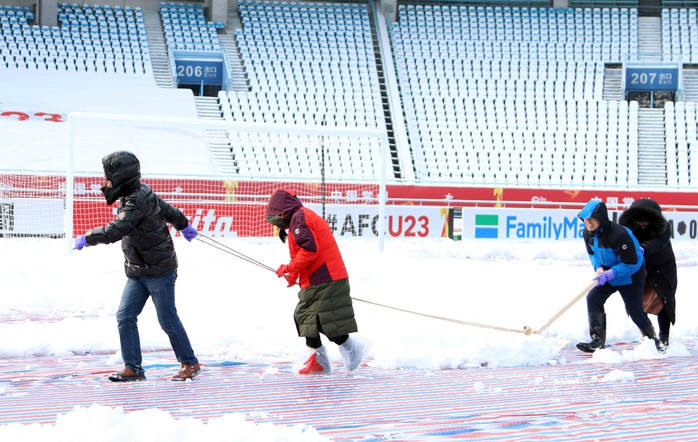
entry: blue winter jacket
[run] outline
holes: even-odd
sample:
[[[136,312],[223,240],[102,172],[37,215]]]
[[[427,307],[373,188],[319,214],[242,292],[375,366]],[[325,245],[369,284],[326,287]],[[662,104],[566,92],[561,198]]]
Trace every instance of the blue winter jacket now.
[[[585,228],[583,232],[584,241],[594,270],[601,268],[605,270],[612,269],[615,277],[607,283],[613,286],[620,286],[646,280],[646,273],[643,255],[638,241],[629,229],[609,220],[606,206],[602,201],[590,200],[577,216],[581,219],[592,218],[600,221],[600,226],[592,233]]]

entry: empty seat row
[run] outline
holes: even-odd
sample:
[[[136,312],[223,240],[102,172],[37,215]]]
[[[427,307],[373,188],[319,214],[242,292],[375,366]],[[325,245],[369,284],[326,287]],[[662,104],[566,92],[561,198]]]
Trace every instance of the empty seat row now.
[[[662,24],[661,28],[662,32],[662,59],[665,61],[679,61],[685,63],[694,63],[698,62],[698,15],[695,9],[690,9],[682,8],[680,9],[662,10],[661,17]]]
[[[67,3],[59,3],[57,13],[60,26],[45,26],[11,23],[5,23],[1,18],[7,18],[7,8],[2,8],[6,13],[0,16],[0,50],[2,57],[0,68],[80,72],[113,74],[117,73],[140,76],[153,77],[150,61],[150,52],[143,20],[143,13],[141,7],[129,7]]]
[[[166,43],[171,50],[212,51],[221,51],[221,45],[217,35],[218,24],[206,21],[201,4],[182,4],[174,2],[160,2],[160,15],[164,30]]]
[[[308,179],[319,179],[324,177],[335,181],[365,179],[377,180],[380,176],[379,164],[374,160],[381,148],[378,140],[355,137],[334,137],[318,135],[309,135],[301,136],[285,134],[251,134],[242,132],[231,135],[230,141],[233,155],[241,172],[256,177],[280,179],[302,176]]]
[[[493,8],[439,5],[399,5],[398,20],[391,28],[409,138],[415,154],[415,167],[418,178],[451,180],[454,176],[491,183],[504,177],[508,183],[528,183],[530,179],[580,181],[580,164],[591,164],[605,172],[599,183],[637,182],[637,103],[630,109],[625,101],[608,106],[603,99],[604,62],[625,60],[628,53],[637,52],[637,10],[559,10],[531,8]],[[456,157],[444,158],[435,152],[453,152]],[[602,157],[595,156],[597,150],[608,152]]]
[[[250,88],[249,92],[231,92],[219,94],[225,118],[240,121],[259,121],[317,125],[382,128],[386,126],[371,28],[367,4],[333,3],[268,2],[242,0],[239,4],[243,28],[235,33]],[[333,179],[375,179],[380,176],[375,159],[379,148],[366,139],[358,139],[344,147],[328,142],[326,174]],[[275,153],[281,158],[288,158],[291,163],[302,163],[306,169],[295,171],[305,176],[320,176],[319,146],[301,146],[291,146]],[[267,171],[267,159],[256,153],[253,140],[243,141],[235,139],[239,146],[240,171],[249,170],[253,173],[278,175],[278,171]]]

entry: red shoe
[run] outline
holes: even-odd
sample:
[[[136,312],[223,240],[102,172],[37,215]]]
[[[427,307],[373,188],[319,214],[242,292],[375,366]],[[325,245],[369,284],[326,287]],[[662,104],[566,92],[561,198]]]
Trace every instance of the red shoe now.
[[[306,361],[303,367],[299,370],[298,374],[330,374],[332,371],[325,347],[321,346],[320,348],[314,350],[314,351]]]
[[[308,359],[305,363],[304,367],[299,370],[299,374],[318,374],[324,371],[323,367],[317,362],[315,353],[313,353]]]

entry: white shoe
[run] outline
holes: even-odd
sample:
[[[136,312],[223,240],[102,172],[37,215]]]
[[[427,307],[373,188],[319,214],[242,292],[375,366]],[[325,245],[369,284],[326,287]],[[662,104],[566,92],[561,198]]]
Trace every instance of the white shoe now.
[[[352,371],[359,367],[368,350],[368,341],[362,337],[350,336],[343,344],[339,346],[339,351],[345,366],[350,371]]]

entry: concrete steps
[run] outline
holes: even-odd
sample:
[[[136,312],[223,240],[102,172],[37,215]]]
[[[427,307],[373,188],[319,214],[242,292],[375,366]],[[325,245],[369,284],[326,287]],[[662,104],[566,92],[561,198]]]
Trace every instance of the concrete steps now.
[[[239,169],[237,162],[233,153],[228,131],[221,129],[205,129],[206,137],[209,151],[218,171],[223,174],[239,174]],[[218,97],[194,96],[198,118],[206,120],[221,121],[224,119]]]
[[[658,108],[640,108],[638,111],[638,184],[642,185],[659,186],[663,186],[667,184],[666,140],[664,116],[664,109]]]
[[[170,58],[165,41],[163,28],[158,10],[143,9],[143,19],[146,30],[153,74],[157,85],[163,88],[171,88],[175,87],[173,79],[173,75],[170,63]]]
[[[604,72],[604,80],[602,96],[603,99],[609,101],[616,101],[623,100],[624,96],[622,88],[622,68],[618,68],[612,65],[614,67],[605,67]]]

